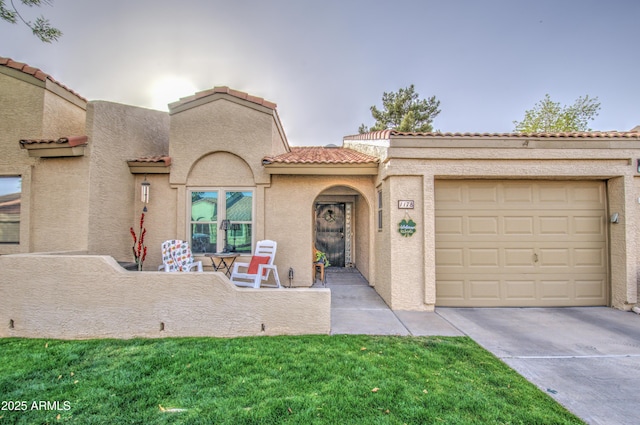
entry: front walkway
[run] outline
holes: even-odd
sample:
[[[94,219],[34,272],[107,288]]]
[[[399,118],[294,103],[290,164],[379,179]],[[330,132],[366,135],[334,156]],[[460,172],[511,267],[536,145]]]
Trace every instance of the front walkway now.
[[[349,269],[329,268],[326,277],[326,287],[331,289],[331,334],[403,335],[424,336],[432,335],[447,336],[462,336],[463,334],[434,312],[392,311],[383,300],[356,269]],[[315,285],[321,285],[319,281]]]

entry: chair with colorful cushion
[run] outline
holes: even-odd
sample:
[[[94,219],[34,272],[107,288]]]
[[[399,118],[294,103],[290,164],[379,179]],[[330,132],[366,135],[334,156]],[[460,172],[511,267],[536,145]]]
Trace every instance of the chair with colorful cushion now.
[[[255,251],[249,263],[239,262],[235,262],[230,279],[235,285],[257,288],[263,286],[280,288],[281,286],[276,266],[274,265],[274,261],[277,248],[277,242],[269,240],[264,240],[257,242]],[[266,284],[272,272],[275,284]]]
[[[203,272],[202,261],[194,261],[193,256],[188,243],[180,240],[169,240],[162,243],[162,255],[163,265],[159,266],[158,270],[163,270],[166,272],[187,272],[191,271],[195,268],[199,272]]]

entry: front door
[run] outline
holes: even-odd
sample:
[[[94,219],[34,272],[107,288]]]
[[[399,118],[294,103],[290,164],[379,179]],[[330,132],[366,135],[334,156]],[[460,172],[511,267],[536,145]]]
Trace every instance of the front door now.
[[[316,224],[316,248],[321,251],[326,253],[330,265],[336,267],[345,267],[345,203],[337,203],[335,204],[317,204],[315,220]]]

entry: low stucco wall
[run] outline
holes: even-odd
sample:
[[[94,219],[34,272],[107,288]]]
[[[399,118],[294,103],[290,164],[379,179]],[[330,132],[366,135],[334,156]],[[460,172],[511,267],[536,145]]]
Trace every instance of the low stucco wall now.
[[[112,257],[102,256],[27,254],[0,256],[2,276],[0,283],[0,337],[28,337],[73,339],[96,338],[171,337],[201,336],[226,337],[265,335],[325,334],[330,333],[330,291],[326,289],[271,289],[238,288],[229,281],[224,274],[210,272],[196,273],[130,272],[120,267]]]

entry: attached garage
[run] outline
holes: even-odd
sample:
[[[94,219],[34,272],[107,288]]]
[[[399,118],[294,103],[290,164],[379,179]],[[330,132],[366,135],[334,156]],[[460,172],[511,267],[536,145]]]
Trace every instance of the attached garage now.
[[[605,181],[489,180],[435,180],[436,306],[481,307],[517,306],[526,307],[565,306],[592,306],[608,304],[607,204]]]

